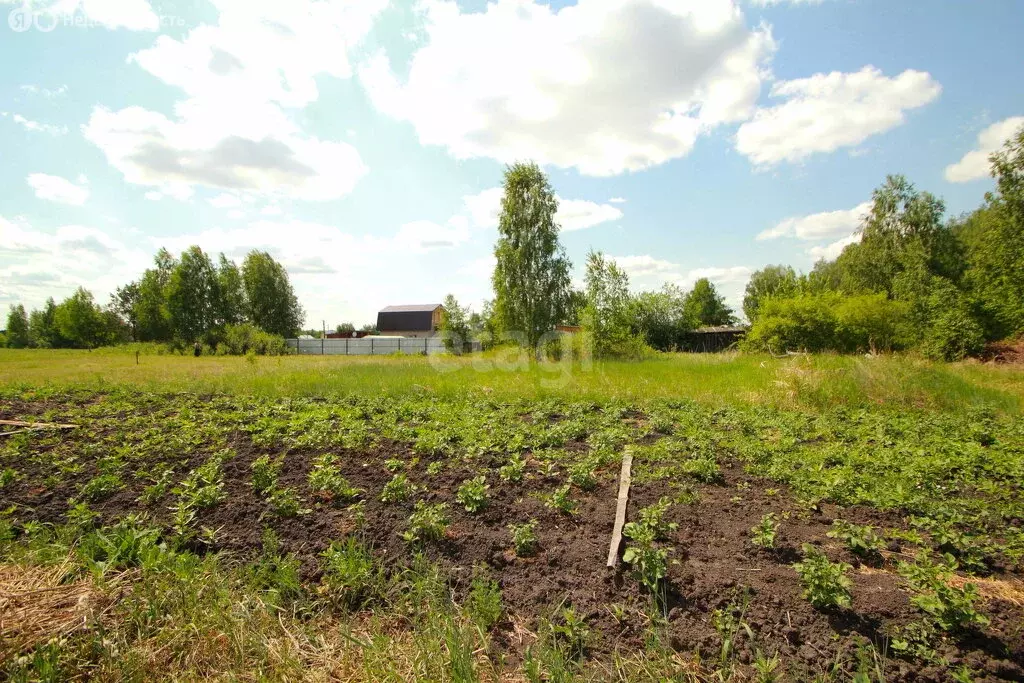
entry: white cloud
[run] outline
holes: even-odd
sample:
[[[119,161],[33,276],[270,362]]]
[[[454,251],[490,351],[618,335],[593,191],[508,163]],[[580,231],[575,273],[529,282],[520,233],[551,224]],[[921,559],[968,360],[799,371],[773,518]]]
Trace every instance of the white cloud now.
[[[608,199],[609,203],[615,204],[619,204],[626,203],[627,200],[623,198],[619,197]]]
[[[607,222],[619,220],[624,215],[620,209],[610,204],[601,204],[587,200],[565,199],[556,195],[559,204],[559,208],[555,218],[565,232],[586,229]],[[476,194],[463,197],[464,211],[468,216],[474,228],[496,228],[499,222],[503,189],[497,187],[487,189]]]
[[[834,72],[773,84],[771,96],[786,100],[782,104],[757,110],[752,119],[740,126],[736,138],[736,148],[756,165],[765,166],[784,162],[797,162],[813,154],[831,152],[843,147],[854,147],[873,135],[885,132],[904,123],[906,111],[926,105],[938,97],[942,87],[926,72],[908,70],[894,78],[889,78],[872,66],[853,73]]]
[[[59,203],[76,206],[84,205],[89,196],[89,190],[62,177],[38,173],[27,176],[27,181],[34,191],[37,198]]]
[[[4,265],[0,270],[0,301],[24,303],[27,308],[39,308],[48,296],[53,296],[58,300],[71,294],[77,286],[83,286],[93,292],[98,303],[105,303],[108,295],[117,287],[135,278],[148,263],[151,256],[136,249],[129,248],[103,231],[85,226],[62,226],[53,233],[40,231],[23,222],[9,221],[0,216],[0,256]]]
[[[231,208],[240,206],[242,202],[240,198],[235,195],[227,193],[223,193],[208,200],[209,204],[217,208]]]
[[[497,226],[500,218],[501,204],[504,192],[501,186],[484,190],[474,195],[463,196],[465,211],[469,216],[474,227],[479,228],[493,228]]]
[[[423,144],[445,146],[457,158],[489,157],[504,162],[526,158],[565,168],[576,167],[582,174],[604,176],[645,169],[688,154],[699,136],[722,124],[744,120],[753,110],[774,44],[768,27],[748,30],[739,7],[731,0],[583,0],[558,10],[532,0],[496,0],[482,12],[463,12],[453,0],[425,0],[426,38],[412,58],[407,78],[400,79],[382,52],[360,69],[360,78],[378,109],[394,118],[411,122]]]
[[[367,170],[355,148],[343,142],[330,142],[287,132],[293,127],[286,123],[280,111],[270,106],[247,108],[234,101],[210,117],[211,111],[195,112],[191,106],[178,106],[179,117],[176,121],[139,107],[131,107],[114,112],[101,107],[94,110],[82,133],[103,151],[109,161],[131,183],[156,187],[179,198],[189,196],[195,186],[269,194],[282,194],[305,200],[322,201],[335,199],[348,193]],[[240,117],[234,125],[227,119],[230,114]]]
[[[989,156],[1000,149],[1004,143],[1019,131],[1024,124],[1024,117],[1012,117],[988,126],[979,134],[976,148],[969,152],[956,163],[948,166],[945,170],[945,177],[948,182],[955,183],[964,183],[989,177],[990,173],[990,167]]]
[[[164,196],[161,192],[157,191],[147,191],[144,196],[146,200],[153,201],[160,201]]]
[[[808,249],[806,253],[816,260],[822,259],[832,260],[839,256],[839,255],[846,246],[860,241],[860,234],[853,234],[826,245],[822,246],[815,246]]]
[[[21,115],[7,112],[0,112],[0,117],[9,118],[15,123],[32,132],[41,132],[55,137],[57,136],[66,135],[69,131],[68,127],[42,123],[28,119]]]
[[[162,34],[153,46],[130,56],[130,60],[167,84],[180,88],[187,98],[176,103],[173,117],[132,106],[115,112],[98,106],[83,131],[87,138],[103,150],[110,163],[123,173],[128,182],[153,186],[182,198],[199,186],[267,195],[284,195],[310,201],[329,201],[348,194],[367,170],[355,148],[345,142],[321,140],[303,133],[289,113],[318,99],[317,77],[326,76],[345,78],[352,74],[347,55],[363,38],[387,0],[344,0],[332,3],[298,0],[289,3],[243,0],[213,0],[218,13],[217,24],[198,26],[180,40]]]
[[[20,85],[20,90],[34,96],[41,96],[47,99],[51,99],[65,95],[68,90],[67,85],[61,85],[55,88],[48,88],[32,84]]]
[[[625,271],[630,277],[637,278],[648,276],[654,276],[678,274],[680,268],[678,264],[665,260],[655,258],[649,255],[634,255],[630,256],[612,257],[616,264]]]
[[[603,223],[615,221],[623,217],[623,212],[616,207],[606,204],[600,204],[585,200],[570,200],[559,198],[559,208],[556,214],[556,219],[564,232],[575,231],[589,228]]]
[[[851,209],[823,212],[800,217],[791,217],[785,219],[772,228],[763,231],[755,238],[760,241],[786,237],[793,237],[803,240],[815,240],[832,238],[852,233],[858,229],[863,219],[870,211],[872,207],[871,202],[865,202]]]

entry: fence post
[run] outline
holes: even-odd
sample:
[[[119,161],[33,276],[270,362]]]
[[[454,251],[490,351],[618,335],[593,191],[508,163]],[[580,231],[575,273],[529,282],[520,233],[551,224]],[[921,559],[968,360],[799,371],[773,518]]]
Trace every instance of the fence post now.
[[[346,338],[346,356],[349,355],[349,340],[350,339]]]
[[[424,356],[428,355],[428,338],[424,337]]]
[[[369,355],[375,355],[374,348],[374,340],[372,335],[371,338],[371,354]]]

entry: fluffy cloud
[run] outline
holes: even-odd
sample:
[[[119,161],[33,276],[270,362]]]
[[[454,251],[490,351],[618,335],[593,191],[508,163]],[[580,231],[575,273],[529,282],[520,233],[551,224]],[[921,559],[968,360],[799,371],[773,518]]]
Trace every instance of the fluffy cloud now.
[[[767,240],[785,237],[792,237],[803,240],[816,240],[834,238],[841,235],[849,235],[858,229],[863,219],[870,211],[872,206],[869,201],[848,210],[840,210],[818,213],[800,217],[787,218],[771,228],[763,231],[757,235],[756,240]]]
[[[632,277],[642,277],[675,274],[679,272],[680,265],[667,261],[655,258],[649,255],[634,255],[630,256],[612,257],[615,262]]]
[[[564,232],[587,229],[603,223],[619,220],[623,216],[623,212],[615,206],[593,202],[587,200],[565,199],[556,195],[559,205],[555,218]],[[497,186],[463,198],[464,211],[468,216],[474,228],[495,228],[499,222],[503,189]]]
[[[187,98],[175,104],[173,117],[133,106],[115,112],[98,106],[83,130],[86,137],[103,150],[109,162],[132,183],[153,186],[175,197],[187,196],[198,186],[316,201],[334,200],[348,193],[367,170],[355,148],[345,142],[320,140],[302,133],[289,112],[314,102],[319,96],[316,79],[321,76],[348,77],[352,74],[347,54],[362,40],[387,0],[346,0],[330,3],[307,0],[285,3],[268,0],[213,0],[219,16],[215,25],[200,25],[180,40],[162,34],[152,47],[132,55],[130,60],[163,82],[181,89]]]
[[[27,182],[34,191],[37,198],[69,205],[80,206],[86,202],[90,193],[88,188],[74,183],[62,177],[38,173],[28,175]]]
[[[796,162],[815,154],[858,145],[871,136],[887,131],[904,123],[906,111],[931,103],[941,92],[941,87],[928,73],[908,70],[894,78],[888,78],[873,66],[854,73],[833,72],[790,81],[780,81],[772,87],[771,96],[785,100],[782,104],[757,110],[753,118],[739,128],[736,138],[737,149],[757,165],[766,166],[784,162]]]
[[[837,258],[846,246],[856,243],[860,241],[860,235],[853,234],[826,245],[822,246],[815,246],[807,249],[807,254],[817,260],[821,259],[830,260]]]
[[[175,197],[189,196],[195,186],[285,195],[300,199],[321,201],[335,199],[348,193],[367,170],[355,148],[343,142],[329,142],[294,134],[281,134],[291,126],[284,124],[276,128],[271,122],[281,113],[264,107],[262,120],[259,111],[234,111],[240,117],[236,126],[228,126],[229,121],[217,122],[203,114],[194,116],[187,108],[178,108],[183,115],[175,120],[139,107],[130,107],[115,112],[101,107],[94,110],[82,133],[103,151],[109,162],[131,183],[156,187]]]
[[[9,221],[0,216],[0,260],[4,264],[0,269],[0,300],[7,303],[20,302],[29,308],[41,306],[47,297],[52,296],[59,299],[72,293],[76,287],[83,286],[93,292],[101,304],[113,289],[135,278],[149,261],[150,255],[126,246],[103,231],[93,228],[75,225],[59,227],[54,233],[40,231],[23,222]]]
[[[54,136],[66,135],[70,130],[65,126],[59,126],[42,123],[28,119],[21,115],[3,111],[0,111],[0,117],[4,118],[8,118],[16,124],[31,132],[39,132]]]
[[[446,146],[456,158],[488,157],[504,162],[527,158],[601,177],[640,170],[689,154],[698,136],[722,124],[746,119],[753,110],[774,44],[768,28],[748,29],[738,6],[731,0],[583,0],[558,10],[535,0],[496,0],[482,12],[463,12],[453,0],[425,0],[425,41],[413,55],[406,78],[399,77],[383,52],[360,69],[360,78],[378,109],[392,117],[412,123],[423,144]]]
[[[949,165],[945,170],[945,179],[952,183],[964,183],[988,177],[990,173],[990,167],[989,156],[1000,149],[1005,142],[1024,126],[1024,117],[1012,117],[989,126],[979,134],[976,148],[965,155],[959,162]]]

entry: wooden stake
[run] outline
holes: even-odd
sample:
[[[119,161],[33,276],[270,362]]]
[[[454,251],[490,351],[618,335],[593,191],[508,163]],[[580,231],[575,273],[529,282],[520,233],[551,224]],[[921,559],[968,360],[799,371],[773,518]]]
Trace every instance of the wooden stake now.
[[[619,481],[619,487],[615,520],[607,562],[607,567],[613,568],[618,564],[619,552],[622,540],[622,533],[625,522],[631,479],[632,450],[628,447],[624,450]]]
[[[9,426],[24,427],[36,429],[68,429],[77,428],[79,425],[68,424],[46,423],[37,423],[13,420],[0,420],[0,425]]]

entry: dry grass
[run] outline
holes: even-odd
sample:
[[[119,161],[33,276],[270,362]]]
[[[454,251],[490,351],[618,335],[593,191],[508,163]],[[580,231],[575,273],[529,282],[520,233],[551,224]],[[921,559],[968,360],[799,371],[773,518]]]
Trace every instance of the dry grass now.
[[[967,577],[956,574],[951,574],[946,583],[953,588],[961,589],[969,583],[975,586],[979,595],[988,600],[1000,600],[1019,606],[1024,606],[1024,581],[1017,579],[1006,579]],[[867,575],[876,574],[889,574],[895,576],[895,572],[888,567],[878,568],[863,565],[857,569],[859,573]],[[897,553],[886,553],[886,555],[897,555]],[[903,557],[910,557],[908,554]]]
[[[59,566],[39,567],[16,564],[0,564],[0,661],[57,638],[66,636],[80,629],[89,628],[106,614],[116,599],[121,578],[108,582],[107,588],[101,590],[93,581],[86,579],[65,583],[72,568],[71,562],[67,561]]]

